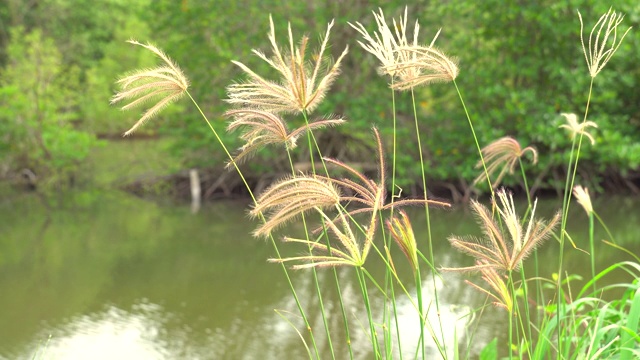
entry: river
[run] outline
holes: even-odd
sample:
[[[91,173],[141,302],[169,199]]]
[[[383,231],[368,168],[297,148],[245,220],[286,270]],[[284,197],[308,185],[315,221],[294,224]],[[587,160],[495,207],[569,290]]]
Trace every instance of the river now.
[[[300,326],[300,321],[281,267],[266,260],[275,254],[271,244],[248,235],[256,224],[246,216],[247,203],[235,201],[221,201],[205,204],[198,213],[192,214],[188,204],[172,204],[137,198],[124,193],[95,191],[63,194],[45,204],[33,194],[18,194],[0,204],[0,359],[295,359],[307,357],[305,347],[291,323]],[[433,284],[438,288],[440,311],[449,348],[470,341],[469,352],[475,354],[494,337],[505,339],[507,318],[504,311],[491,306],[471,320],[466,313],[485,304],[485,296],[462,282],[468,275],[447,272],[434,279],[423,265],[423,290],[427,299],[433,299]],[[472,263],[467,256],[452,250],[446,238],[450,235],[480,234],[472,214],[462,206],[448,211],[435,209],[431,212],[436,266],[465,266]],[[617,242],[640,255],[640,198],[607,196],[596,200],[594,206],[606,222]],[[341,268],[337,273],[349,318],[355,358],[368,359],[371,348],[363,329],[368,327],[353,269]],[[333,273],[329,268],[318,271],[334,347],[339,358],[347,358],[347,352]],[[328,352],[328,342],[324,334],[318,301],[310,270],[290,272],[297,291],[313,325],[319,349]],[[414,308],[401,292],[397,294],[398,321],[406,348],[417,341],[418,325]],[[587,217],[575,202],[570,215],[569,234],[579,248],[587,249]],[[548,278],[557,270],[558,243],[551,238],[538,251],[540,276]],[[564,260],[568,273],[589,277],[588,255],[568,245]],[[629,257],[622,252],[599,242],[596,249],[598,269]],[[424,211],[413,208],[410,213],[421,248],[425,249]],[[549,217],[558,206],[557,198],[539,202],[539,215]],[[373,254],[367,266],[373,277],[382,278],[383,264]],[[395,257],[401,276],[411,284],[400,254]],[[379,311],[382,306],[381,295],[371,288],[372,304]],[[286,254],[297,254],[300,250],[281,243],[279,248]],[[609,239],[602,227],[596,226],[596,240]],[[628,281],[623,274],[615,274],[606,281]],[[415,286],[407,289],[415,295]]]

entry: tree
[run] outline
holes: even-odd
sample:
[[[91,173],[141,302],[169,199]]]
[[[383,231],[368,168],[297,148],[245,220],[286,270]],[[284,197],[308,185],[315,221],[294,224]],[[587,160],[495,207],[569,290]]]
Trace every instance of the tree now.
[[[20,28],[12,30],[10,43],[8,47],[8,62],[0,77],[0,103],[6,111],[0,114],[0,152],[7,157],[5,161],[11,169],[28,171],[32,178],[40,181],[39,185],[68,183],[81,162],[87,155],[90,148],[96,144],[95,137],[91,134],[76,130],[74,124],[77,119],[78,101],[77,95],[81,92],[78,67],[65,67],[62,62],[62,58],[52,39],[46,38],[37,30],[27,33]]]
[[[497,0],[478,3],[459,0],[433,3],[425,10],[426,22],[443,28],[441,39],[448,53],[460,57],[459,84],[476,125],[481,147],[505,135],[513,136],[525,146],[533,145],[541,152],[540,161],[533,173],[538,187],[559,189],[564,186],[563,180],[571,144],[569,135],[558,128],[564,121],[560,113],[584,114],[590,78],[580,44],[580,26],[577,10],[581,11],[585,24],[585,37],[600,16],[611,6],[617,11],[628,15],[621,26],[622,31],[637,22],[638,4],[626,1],[603,4],[589,0],[579,0],[566,2],[546,1],[531,2],[519,1],[505,3]],[[639,114],[636,104],[640,103],[640,93],[631,89],[639,85],[640,74],[637,65],[637,50],[640,43],[640,34],[634,27],[611,62],[596,80],[589,118],[598,124],[595,147],[585,146],[582,150],[579,178],[595,186],[629,183],[630,175],[640,171]],[[434,101],[434,106],[424,110],[428,116],[424,127],[431,140],[430,146],[440,150],[442,157],[432,159],[436,177],[470,179],[476,172],[472,138],[458,136],[468,131],[464,113],[456,103],[452,89],[434,88],[430,96],[448,101]],[[442,165],[456,163],[454,168]]]

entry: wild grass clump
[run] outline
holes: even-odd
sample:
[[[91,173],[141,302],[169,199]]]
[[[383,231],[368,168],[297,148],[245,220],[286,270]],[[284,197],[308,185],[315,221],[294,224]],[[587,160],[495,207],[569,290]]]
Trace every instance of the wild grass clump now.
[[[253,200],[250,215],[259,221],[253,235],[271,240],[275,255],[268,261],[280,264],[305,327],[299,333],[310,359],[331,359],[356,358],[351,333],[364,332],[370,348],[366,358],[462,358],[457,336],[446,332],[442,317],[440,271],[477,273],[483,282],[466,282],[487,297],[487,301],[504,310],[509,342],[500,347],[500,353],[519,359],[588,359],[606,357],[629,359],[638,355],[640,300],[638,281],[615,285],[624,289],[622,298],[606,302],[601,296],[615,286],[597,286],[597,282],[615,269],[640,278],[640,265],[636,262],[621,262],[599,271],[595,268],[594,217],[600,220],[593,208],[588,189],[574,185],[584,136],[593,147],[597,141],[587,130],[597,124],[587,120],[594,79],[610,61],[629,30],[617,36],[623,17],[611,9],[598,20],[587,40],[581,39],[591,83],[582,120],[576,114],[564,114],[572,142],[562,208],[548,219],[540,219],[536,213],[537,199],[532,200],[522,159],[528,157],[535,166],[539,153],[532,145],[524,147],[508,133],[481,148],[456,78],[464,73],[464,66],[435,46],[440,30],[427,45],[420,45],[418,20],[414,24],[412,37],[407,35],[407,8],[402,16],[389,25],[382,11],[373,13],[377,30],[371,33],[360,22],[348,23],[361,37],[360,46],[381,61],[377,71],[389,81],[391,108],[396,109],[395,91],[410,91],[424,194],[419,198],[401,198],[396,182],[396,114],[393,110],[392,150],[386,153],[380,132],[372,126],[372,142],[376,149],[377,177],[370,177],[345,160],[325,157],[315,134],[331,126],[350,126],[344,116],[332,116],[310,121],[309,116],[327,96],[349,51],[346,47],[335,61],[325,54],[330,47],[329,34],[335,23],[329,22],[317,52],[309,55],[310,40],[306,35],[296,42],[289,24],[286,48],[280,48],[271,16],[268,37],[272,55],[254,49],[252,53],[271,66],[280,77],[272,81],[239,61],[233,61],[246,76],[227,87],[230,108],[224,114],[230,121],[226,130],[239,133],[244,145],[232,156],[207,118],[200,112],[227,156],[229,165],[245,180],[238,165],[266,146],[279,146],[288,156],[292,173],[275,181],[257,197],[244,181]],[[491,207],[474,198],[470,205],[483,235],[479,237],[452,235],[448,239],[453,248],[473,257],[474,265],[458,268],[442,267],[433,249],[433,239],[430,225],[439,215],[429,207],[448,208],[451,204],[429,198],[427,179],[415,94],[417,87],[451,83],[456,90],[478,152],[478,176],[473,185],[488,184]],[[111,101],[132,100],[124,109],[156,101],[126,134],[131,133],[169,104],[186,95],[201,110],[188,91],[189,82],[178,66],[154,45],[131,42],[156,54],[164,62],[160,67],[134,72],[118,81],[122,88]],[[567,216],[573,195],[589,216],[589,237],[592,278],[577,294],[573,291],[563,263],[567,233]],[[289,276],[288,267],[311,271],[322,324],[313,323]],[[364,322],[345,308],[337,266],[353,274],[358,279],[360,298],[365,311]],[[408,301],[415,311],[415,325],[420,327],[418,340],[407,350],[399,320],[398,301]],[[558,249],[559,261],[556,274],[549,280],[538,274],[537,248],[552,237],[549,245]],[[519,166],[526,195],[526,207],[522,215],[510,190],[498,187],[503,179],[515,173]],[[318,271],[333,271],[333,277],[322,277],[334,286],[340,300],[339,313],[326,311],[322,300],[327,288],[319,279]],[[335,352],[328,321],[341,321],[349,355]],[[415,234],[411,218],[400,207],[423,207],[427,234]],[[291,153],[306,145],[312,167],[308,173],[296,172]],[[279,248],[293,243],[305,245],[306,253],[282,258]],[[284,225],[296,221],[304,226],[303,236],[281,235]],[[384,277],[376,277],[368,270],[371,256],[384,265]],[[329,354],[322,353],[317,345],[315,329],[324,329]],[[396,268],[405,260],[413,275],[413,283],[402,280]],[[477,322],[484,322],[482,307],[466,314]],[[532,257],[535,275],[525,274],[524,259]],[[301,126],[291,127],[290,117],[297,117]],[[391,256],[397,248],[405,256]],[[491,341],[487,353],[499,345]],[[585,28],[578,12],[581,32]],[[471,330],[468,339],[475,338]]]

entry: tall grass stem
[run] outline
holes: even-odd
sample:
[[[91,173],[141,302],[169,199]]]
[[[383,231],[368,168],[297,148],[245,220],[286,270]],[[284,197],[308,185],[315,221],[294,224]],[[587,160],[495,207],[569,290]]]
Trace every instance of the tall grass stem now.
[[[233,157],[228,150],[228,149],[211,123],[198,104],[188,91],[184,91],[187,95],[199,112],[212,132],[225,153],[232,163],[242,181],[250,195],[254,204],[257,203],[255,196],[238,166],[233,159]],[[320,353],[318,349],[312,329],[298,297],[288,272],[284,263],[280,264],[297,307],[308,331],[311,339],[314,350],[318,359],[320,359]],[[280,253],[274,238],[269,234],[270,241],[276,253],[277,258],[281,259]],[[264,219],[261,214],[262,222]]]
[[[324,327],[325,327],[325,333],[327,337],[327,341],[331,355],[331,359],[336,359],[332,341],[330,333],[330,330],[323,299],[321,291],[316,267],[312,267],[311,270],[318,300],[319,307]],[[306,239],[308,241],[310,240],[309,235],[305,214],[301,213],[301,218],[303,226]],[[291,151],[288,147],[286,151],[290,166],[293,178],[296,176],[294,166],[291,155]],[[313,256],[312,248],[311,245],[308,245],[309,256]]]
[[[575,161],[573,162],[576,138],[572,139],[572,144],[569,161],[567,177],[564,192],[562,214],[560,234],[560,245],[557,286],[558,292],[556,315],[557,317],[562,310],[561,307],[565,305],[561,296],[562,291],[561,287],[562,283],[563,267],[564,244],[566,228],[566,224],[569,210],[571,197],[577,170],[583,135],[581,131],[578,140],[577,149],[575,149]],[[585,111],[583,119],[583,123],[586,122],[589,110],[594,82],[595,77],[592,77],[590,82]],[[560,333],[558,335],[558,347],[560,353],[562,351],[563,339]]]
[[[428,201],[428,196],[426,182],[426,178],[422,147],[415,97],[415,93],[412,87],[411,92],[412,104],[417,142],[420,162],[421,175],[424,199]],[[430,263],[434,265],[434,259],[429,205],[425,203],[425,216],[426,220],[429,258]],[[418,286],[417,291],[417,296],[419,308],[420,320],[420,335],[422,350],[422,355],[425,359],[424,334],[424,320],[422,302],[422,295],[421,286]],[[442,344],[446,351],[446,342],[444,338],[444,330],[440,318],[440,306],[436,281],[436,277],[432,276],[432,280],[436,310],[439,320],[440,333]],[[416,272],[418,281],[420,277],[419,268]]]
[[[472,121],[467,108],[460,90],[454,78],[452,81],[454,85],[462,105],[470,127],[481,162],[485,173],[490,191],[492,195],[492,199],[495,199],[495,195],[492,184],[482,152],[476,133],[474,129]]]

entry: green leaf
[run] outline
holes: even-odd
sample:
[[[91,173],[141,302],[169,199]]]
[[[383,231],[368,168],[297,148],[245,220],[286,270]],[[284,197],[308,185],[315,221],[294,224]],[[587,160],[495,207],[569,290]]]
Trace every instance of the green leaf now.
[[[640,318],[640,288],[636,290],[636,291],[633,297],[630,310],[627,318],[626,331],[622,331],[620,343],[622,348],[620,356],[620,360],[633,359],[633,348],[637,345],[636,340],[638,337],[638,330]]]
[[[485,346],[480,353],[479,358],[481,360],[497,360],[498,356],[498,353],[497,338],[495,338]]]

